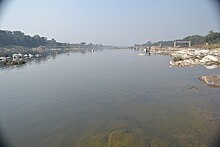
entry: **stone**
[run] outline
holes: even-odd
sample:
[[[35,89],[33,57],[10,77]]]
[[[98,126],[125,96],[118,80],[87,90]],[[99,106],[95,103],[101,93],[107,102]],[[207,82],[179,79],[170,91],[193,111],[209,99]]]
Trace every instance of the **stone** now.
[[[219,59],[217,57],[210,55],[208,55],[203,58],[201,58],[203,59],[199,61],[202,63],[204,63],[208,65],[210,64],[219,63]]]
[[[140,56],[144,56],[146,54],[141,53],[137,54]]]
[[[214,64],[212,65],[204,65],[205,68],[210,70],[213,69],[220,67],[219,66]]]
[[[195,91],[199,90],[198,89],[196,86],[192,86],[188,89]]]
[[[199,79],[204,82],[207,86],[212,87],[220,88],[220,75],[212,75],[208,76],[200,76]]]
[[[185,59],[187,60],[182,60],[178,61],[174,62],[176,61],[170,61],[170,65],[173,66],[182,66],[180,67],[187,66],[192,66],[196,63],[191,59]]]

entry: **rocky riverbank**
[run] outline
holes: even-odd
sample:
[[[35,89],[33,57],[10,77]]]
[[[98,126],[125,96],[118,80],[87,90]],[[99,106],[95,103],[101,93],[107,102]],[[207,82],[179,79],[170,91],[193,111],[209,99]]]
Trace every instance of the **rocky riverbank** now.
[[[166,49],[156,49],[152,50],[157,54],[164,55],[170,55],[172,58],[171,62],[170,60],[170,65],[173,66],[177,66],[181,67],[188,66],[202,65],[206,67],[208,69],[213,69],[219,67],[220,67],[220,49],[207,49],[189,48],[168,48]]]
[[[172,59],[170,62],[170,66],[184,67],[189,66],[201,65],[207,68],[208,69],[214,69],[220,67],[220,48],[212,49],[207,49],[189,48],[168,48],[164,49],[154,49],[153,52],[157,53],[155,54],[165,55],[169,55],[173,58]],[[208,86],[211,87],[220,88],[220,75],[210,75],[206,76],[201,76],[198,78]]]

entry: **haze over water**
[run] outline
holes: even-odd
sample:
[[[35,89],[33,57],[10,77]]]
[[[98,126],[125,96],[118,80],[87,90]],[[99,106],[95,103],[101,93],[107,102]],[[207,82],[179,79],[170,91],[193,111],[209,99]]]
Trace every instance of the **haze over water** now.
[[[23,68],[0,68],[0,81],[1,85],[0,90],[1,95],[0,100],[0,118],[1,130],[6,140],[16,147],[59,146],[67,147],[71,146],[75,146],[79,147],[84,146],[96,147],[107,146],[154,146],[158,145],[169,146],[192,146],[213,145],[218,136],[220,104],[219,95],[219,89],[207,87],[197,78],[202,75],[215,74],[220,72],[220,68],[213,70],[208,70],[201,66],[180,68],[169,67],[170,56],[137,56],[138,52],[129,50],[105,50],[100,52],[82,54],[78,53],[67,55],[59,55],[44,62],[28,62]],[[192,88],[192,86],[197,87],[197,90]],[[208,115],[213,115],[211,120]]]

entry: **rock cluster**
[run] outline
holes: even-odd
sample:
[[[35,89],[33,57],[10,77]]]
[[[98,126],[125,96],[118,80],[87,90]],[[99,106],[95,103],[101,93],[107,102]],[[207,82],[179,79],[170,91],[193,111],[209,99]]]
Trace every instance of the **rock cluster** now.
[[[216,111],[211,110],[207,107],[205,105],[197,104],[196,104],[194,108],[194,110],[196,110],[209,125],[213,125],[214,123],[218,123],[219,117],[218,113],[214,112]]]
[[[208,69],[213,69],[219,66],[220,66],[220,52],[216,50],[200,49],[184,49],[177,51],[170,54],[173,59],[170,63],[171,66],[190,66],[199,65],[203,65]]]

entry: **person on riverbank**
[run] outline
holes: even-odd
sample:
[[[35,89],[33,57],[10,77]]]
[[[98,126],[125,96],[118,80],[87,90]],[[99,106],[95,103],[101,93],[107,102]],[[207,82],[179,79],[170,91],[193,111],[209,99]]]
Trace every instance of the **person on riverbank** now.
[[[148,49],[148,53],[149,57],[151,54],[150,50],[151,52],[151,47],[149,45]]]
[[[8,56],[9,58],[8,54],[5,54],[5,63],[9,62],[8,61]]]

